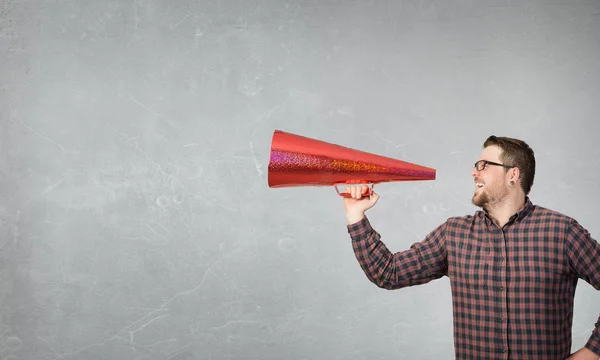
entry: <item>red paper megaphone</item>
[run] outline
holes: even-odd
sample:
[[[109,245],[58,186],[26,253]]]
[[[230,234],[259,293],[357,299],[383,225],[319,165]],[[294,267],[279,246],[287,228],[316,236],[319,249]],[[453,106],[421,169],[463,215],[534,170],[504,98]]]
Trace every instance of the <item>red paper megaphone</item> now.
[[[304,186],[334,186],[340,196],[349,197],[348,193],[341,193],[336,186],[347,185],[370,184],[370,191],[363,196],[370,196],[374,184],[385,182],[400,181],[434,180],[436,176],[436,170],[399,160],[369,153],[281,131],[275,130],[272,140],[268,173],[268,183],[270,188]]]

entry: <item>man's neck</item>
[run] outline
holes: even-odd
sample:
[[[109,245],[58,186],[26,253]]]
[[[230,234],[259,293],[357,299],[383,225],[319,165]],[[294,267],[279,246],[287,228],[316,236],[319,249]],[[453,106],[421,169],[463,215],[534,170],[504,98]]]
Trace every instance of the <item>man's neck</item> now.
[[[500,228],[504,227],[511,217],[525,206],[525,199],[526,199],[524,195],[517,195],[507,199],[499,204],[493,205],[485,209],[489,215]]]

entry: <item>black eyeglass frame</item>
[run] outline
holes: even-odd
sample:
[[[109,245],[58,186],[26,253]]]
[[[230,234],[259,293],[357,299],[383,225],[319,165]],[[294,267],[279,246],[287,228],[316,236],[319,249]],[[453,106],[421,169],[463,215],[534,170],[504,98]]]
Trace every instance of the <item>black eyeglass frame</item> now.
[[[477,169],[477,171],[482,171],[487,167],[485,166],[490,165],[501,166],[507,168],[513,168],[517,166],[511,166],[486,160],[479,160],[473,164],[473,168]],[[481,168],[480,170],[478,164],[483,164]]]

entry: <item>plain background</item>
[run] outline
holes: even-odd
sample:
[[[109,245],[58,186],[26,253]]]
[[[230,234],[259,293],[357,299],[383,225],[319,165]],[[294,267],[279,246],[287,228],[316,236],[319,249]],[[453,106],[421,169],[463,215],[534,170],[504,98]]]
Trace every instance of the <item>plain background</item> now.
[[[574,217],[595,236],[599,238],[600,121],[600,0],[493,1],[489,0],[434,1],[128,0],[1,0],[0,5],[0,359],[70,360],[75,359],[453,359],[450,286],[447,277],[426,285],[395,291],[381,290],[367,281],[352,253],[341,199],[331,187],[268,188],[267,173],[271,136],[276,129],[436,168],[436,181],[378,185],[381,201],[367,214],[392,251],[404,250],[451,216],[473,214],[471,165],[479,156],[483,141],[491,134],[523,138],[535,149],[538,165],[531,201]],[[574,350],[582,347],[590,335],[600,311],[600,295],[587,283],[579,282],[574,318]]]

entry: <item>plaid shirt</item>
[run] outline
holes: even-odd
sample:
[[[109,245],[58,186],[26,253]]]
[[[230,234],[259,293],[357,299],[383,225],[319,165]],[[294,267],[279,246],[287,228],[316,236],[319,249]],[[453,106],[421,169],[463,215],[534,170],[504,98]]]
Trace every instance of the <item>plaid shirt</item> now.
[[[428,234],[424,240],[411,246],[409,250],[392,254],[380,240],[380,236],[371,226],[367,218],[348,226],[355,254],[366,276],[379,287],[391,290],[425,283],[446,275],[450,278],[452,293],[455,356],[458,359],[563,360],[570,355],[574,296],[578,277],[600,290],[600,246],[580,224],[565,215],[534,205],[527,197],[526,205],[502,228],[498,227],[484,211],[477,211],[473,216],[453,217]],[[585,347],[600,355],[600,318]]]

